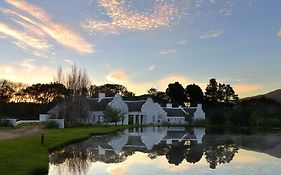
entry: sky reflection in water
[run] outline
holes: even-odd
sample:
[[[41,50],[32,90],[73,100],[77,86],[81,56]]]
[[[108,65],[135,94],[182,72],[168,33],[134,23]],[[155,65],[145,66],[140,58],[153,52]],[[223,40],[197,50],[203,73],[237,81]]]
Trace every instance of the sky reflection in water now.
[[[95,136],[82,142],[68,146],[63,149],[50,154],[50,164],[49,175],[90,175],[94,174],[109,175],[114,175],[165,174],[202,174],[210,175],[221,174],[225,175],[232,174],[243,175],[254,174],[279,175],[281,170],[280,152],[271,150],[279,147],[281,140],[280,134],[275,134],[233,135],[235,134],[227,135],[209,134],[205,134],[205,128],[195,128],[191,129],[183,128],[154,128],[150,127],[141,129],[121,132],[117,134],[104,136]],[[266,153],[260,153],[252,150],[258,150]]]

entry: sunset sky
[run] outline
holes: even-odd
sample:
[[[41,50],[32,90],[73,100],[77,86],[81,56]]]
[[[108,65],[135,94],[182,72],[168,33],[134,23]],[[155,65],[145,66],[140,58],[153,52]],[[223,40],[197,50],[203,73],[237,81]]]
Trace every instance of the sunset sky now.
[[[78,67],[86,69],[93,83],[97,85],[108,83],[117,83],[125,85],[129,90],[139,94],[145,93],[152,86],[164,91],[169,83],[178,81],[185,86],[192,83],[198,84],[204,90],[210,78],[215,78],[220,82],[231,84],[241,97],[264,93],[281,88],[281,1],[277,0],[63,0],[0,0],[0,79],[6,79],[17,82],[32,83],[39,83],[51,82],[56,73],[56,69],[61,65],[66,72],[75,63]]]

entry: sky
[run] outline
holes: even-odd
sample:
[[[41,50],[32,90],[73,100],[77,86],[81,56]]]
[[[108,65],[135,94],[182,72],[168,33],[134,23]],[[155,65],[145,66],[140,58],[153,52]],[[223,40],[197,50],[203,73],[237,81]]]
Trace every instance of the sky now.
[[[281,1],[275,0],[69,0],[65,1],[51,0],[0,0],[0,79],[6,79],[16,82],[31,83],[47,83],[52,81],[60,65],[66,73],[74,63],[79,67],[87,70],[93,84],[99,85],[107,83],[116,83],[124,85],[138,95],[145,93],[149,88],[154,87],[160,90],[165,90],[169,83],[179,81],[184,87],[189,84],[197,84],[204,90],[210,78],[216,78],[218,82],[232,85],[240,97],[244,97],[264,93],[281,88],[281,20]]]

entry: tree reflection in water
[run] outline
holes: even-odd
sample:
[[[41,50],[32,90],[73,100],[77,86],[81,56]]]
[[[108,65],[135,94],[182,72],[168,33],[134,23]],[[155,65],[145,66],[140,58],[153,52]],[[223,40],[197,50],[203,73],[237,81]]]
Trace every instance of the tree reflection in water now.
[[[57,166],[59,169],[67,167],[69,172],[74,175],[81,175],[86,173],[92,162],[117,163],[123,162],[137,151],[147,153],[148,157],[153,160],[160,156],[165,156],[169,163],[177,166],[181,164],[184,160],[189,163],[193,164],[200,161],[204,155],[211,169],[215,169],[220,164],[229,163],[238,151],[238,148],[230,138],[204,136],[203,142],[198,140],[198,136],[194,136],[195,132],[186,129],[179,131],[171,131],[168,129],[158,128],[151,130],[143,128],[142,132],[133,133],[126,131],[114,135],[98,136],[94,136],[85,141],[65,147],[64,149],[54,152],[50,154],[50,163]],[[152,149],[149,150],[148,147],[153,143]],[[173,141],[168,137],[173,135]],[[149,135],[154,142],[148,139]],[[154,133],[144,133],[150,131]]]

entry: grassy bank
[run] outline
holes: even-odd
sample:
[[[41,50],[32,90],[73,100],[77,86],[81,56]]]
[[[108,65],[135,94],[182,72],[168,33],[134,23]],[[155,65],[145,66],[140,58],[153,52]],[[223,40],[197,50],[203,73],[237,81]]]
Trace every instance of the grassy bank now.
[[[85,128],[81,127],[75,128],[69,128],[61,130],[50,130],[48,129],[44,130],[45,134],[45,141],[44,146],[40,144],[41,139],[41,135],[31,136],[16,139],[12,140],[0,141],[0,174],[7,175],[19,175],[38,174],[41,172],[46,172],[48,169],[48,160],[49,150],[58,148],[75,141],[87,138],[91,135],[100,134],[104,134],[121,130],[130,127],[128,126],[112,126],[108,127],[91,127]]]

